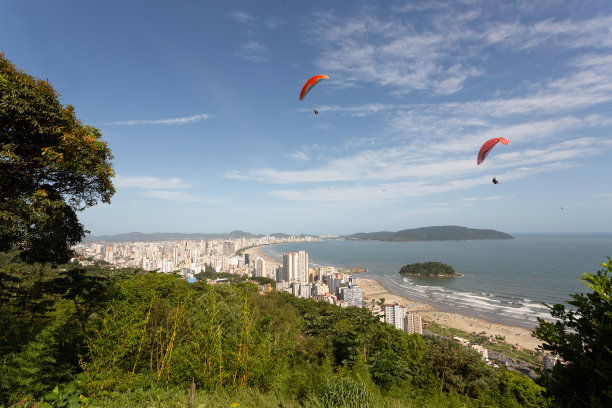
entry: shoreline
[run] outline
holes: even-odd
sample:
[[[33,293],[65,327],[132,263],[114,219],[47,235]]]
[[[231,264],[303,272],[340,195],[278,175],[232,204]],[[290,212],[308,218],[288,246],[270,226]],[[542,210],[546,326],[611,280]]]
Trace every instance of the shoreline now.
[[[531,329],[497,323],[482,319],[451,312],[443,312],[429,304],[407,298],[393,293],[375,278],[360,278],[359,274],[355,274],[358,284],[362,289],[363,300],[367,302],[377,301],[384,297],[386,303],[399,303],[406,306],[406,312],[419,314],[424,320],[434,322],[442,326],[457,329],[471,333],[478,333],[485,332],[487,336],[504,336],[506,344],[517,345],[522,349],[535,350],[542,342],[531,335]],[[244,250],[244,252],[261,257],[270,265],[278,266],[283,263],[264,254],[261,250],[262,245]]]

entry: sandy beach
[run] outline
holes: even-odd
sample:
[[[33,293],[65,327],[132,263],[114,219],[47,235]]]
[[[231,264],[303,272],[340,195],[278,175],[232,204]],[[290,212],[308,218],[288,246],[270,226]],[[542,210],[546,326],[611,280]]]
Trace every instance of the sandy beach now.
[[[504,336],[505,342],[514,345],[518,344],[521,349],[534,350],[540,345],[540,341],[532,336],[530,329],[499,324],[481,319],[454,313],[442,312],[430,305],[394,294],[375,279],[361,278],[356,274],[358,286],[362,287],[363,300],[369,302],[384,298],[386,303],[399,303],[405,306],[407,311],[421,315],[424,321],[432,321],[442,326],[449,327],[472,333],[478,333],[485,332],[487,336]],[[245,250],[244,252],[264,258],[267,264],[277,266],[283,263],[262,253],[259,246]]]
[[[497,335],[505,337],[505,342],[513,345],[518,344],[521,349],[528,349],[533,350],[541,344],[539,340],[531,336],[531,331],[524,328],[499,324],[481,319],[454,313],[441,312],[431,305],[409,299],[392,293],[378,281],[374,279],[361,278],[357,275],[357,281],[362,290],[363,296],[363,300],[368,301],[372,299],[377,300],[384,298],[386,303],[399,303],[405,306],[407,311],[421,315],[424,321],[432,321],[442,326],[449,327],[472,333],[479,333],[484,332],[489,336],[495,337]]]

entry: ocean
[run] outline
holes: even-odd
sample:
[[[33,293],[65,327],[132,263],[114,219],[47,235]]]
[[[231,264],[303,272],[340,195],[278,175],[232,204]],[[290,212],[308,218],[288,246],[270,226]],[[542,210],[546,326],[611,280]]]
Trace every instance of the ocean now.
[[[493,322],[532,329],[538,325],[537,316],[551,321],[549,310],[541,303],[556,304],[571,300],[570,294],[585,293],[590,291],[579,278],[583,272],[595,273],[612,253],[612,235],[553,235],[513,234],[516,238],[509,240],[398,242],[329,240],[316,242],[304,242],[261,247],[262,253],[282,261],[282,252],[304,250],[308,253],[310,267],[333,266],[337,268],[366,268],[367,272],[359,273],[360,277],[377,279],[393,293],[433,305],[442,311],[453,312],[485,319]],[[451,265],[462,277],[439,279],[435,278],[401,277],[398,270],[408,263],[436,261]]]

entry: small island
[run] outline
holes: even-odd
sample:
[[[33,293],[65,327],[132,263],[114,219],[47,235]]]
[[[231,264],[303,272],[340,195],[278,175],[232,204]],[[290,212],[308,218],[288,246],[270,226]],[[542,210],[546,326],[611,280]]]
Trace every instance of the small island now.
[[[425,277],[452,277],[461,276],[449,265],[438,262],[425,262],[423,263],[417,263],[406,265],[401,268],[399,272],[401,275]]]

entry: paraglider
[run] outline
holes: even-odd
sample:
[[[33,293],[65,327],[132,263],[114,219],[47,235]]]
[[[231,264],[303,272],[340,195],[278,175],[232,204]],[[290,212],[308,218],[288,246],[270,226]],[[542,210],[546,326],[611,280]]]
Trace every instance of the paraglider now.
[[[492,181],[494,185],[495,184],[497,184],[500,182],[495,178],[497,177],[493,177]]]
[[[509,144],[509,140],[505,138],[501,137],[502,138],[494,138],[487,141],[483,144],[478,154],[477,161],[477,165],[480,165],[485,159],[489,153],[496,144],[500,142],[505,145]]]
[[[322,80],[324,79],[328,80],[330,78],[326,75],[316,75],[312,77],[304,84],[304,85],[300,93],[299,100],[302,100],[311,89]]]
[[[304,84],[300,93],[299,100],[302,100],[311,89],[318,83],[322,80],[324,79],[328,79],[330,78],[326,75],[316,75],[312,77]],[[316,116],[319,114],[319,110],[316,107],[313,110]]]

